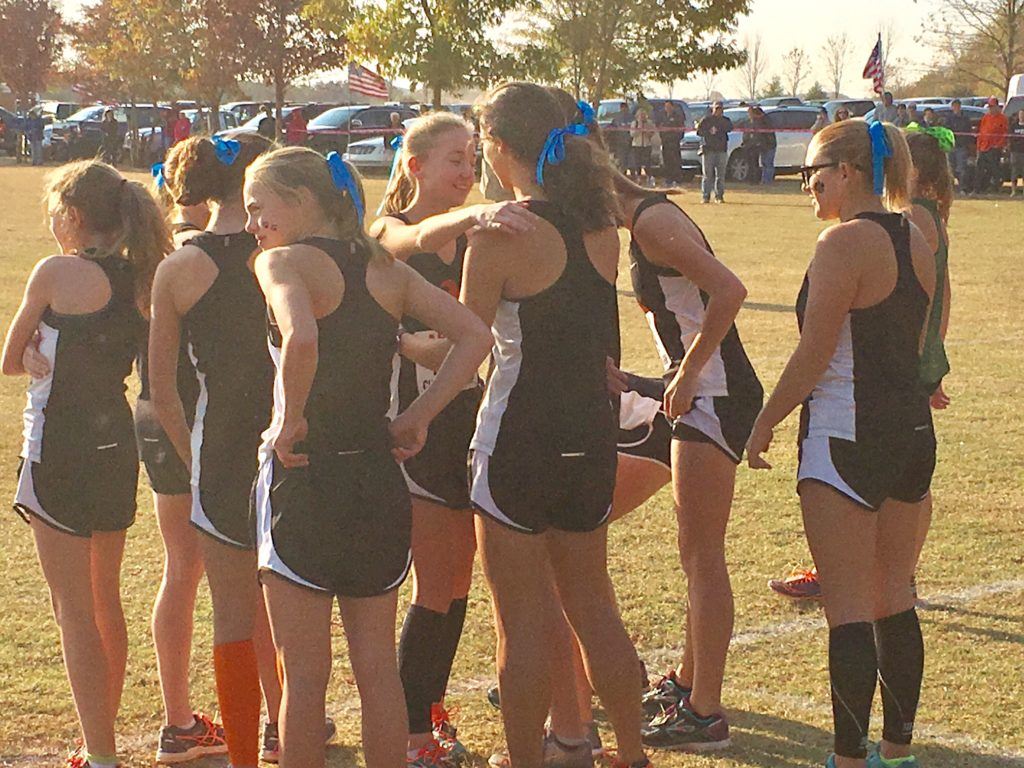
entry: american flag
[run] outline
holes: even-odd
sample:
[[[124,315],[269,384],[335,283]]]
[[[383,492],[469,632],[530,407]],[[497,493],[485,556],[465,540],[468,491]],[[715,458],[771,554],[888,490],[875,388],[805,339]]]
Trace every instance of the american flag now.
[[[880,95],[884,92],[884,69],[882,57],[882,40],[880,34],[877,41],[864,68],[862,78],[873,80],[873,91]]]
[[[350,91],[377,98],[387,99],[389,95],[387,82],[376,73],[358,64],[350,63],[348,69],[348,81]]]

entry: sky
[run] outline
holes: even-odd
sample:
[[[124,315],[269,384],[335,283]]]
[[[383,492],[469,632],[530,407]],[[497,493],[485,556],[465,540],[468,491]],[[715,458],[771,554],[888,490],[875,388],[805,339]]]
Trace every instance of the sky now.
[[[935,13],[939,0],[753,0],[750,13],[738,20],[738,38],[760,36],[768,61],[763,80],[766,84],[774,73],[782,73],[782,57],[793,47],[805,48],[813,71],[802,88],[806,88],[816,79],[828,88],[829,78],[822,63],[821,46],[830,35],[846,32],[851,43],[843,84],[843,93],[856,97],[870,95],[870,83],[860,77],[880,29],[890,24],[896,31],[896,38],[890,56],[902,62],[909,81],[926,71],[933,59],[924,46],[915,42],[930,16]],[[705,96],[706,85],[700,77],[690,81],[658,86],[649,94],[698,99]],[[713,87],[728,97],[745,96],[742,76],[738,71],[718,73]],[[74,15],[83,5],[83,0],[56,0],[69,15]]]

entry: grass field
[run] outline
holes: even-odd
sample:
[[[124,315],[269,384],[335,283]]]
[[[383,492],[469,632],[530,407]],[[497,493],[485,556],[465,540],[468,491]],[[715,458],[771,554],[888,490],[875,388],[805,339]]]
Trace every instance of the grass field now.
[[[918,754],[925,766],[987,768],[1024,765],[1024,428],[1017,406],[1024,344],[1022,247],[1024,240],[1024,205],[999,200],[957,202],[951,224],[953,309],[948,344],[953,371],[946,384],[953,406],[936,418],[940,458],[934,484],[936,518],[919,572],[927,670],[918,721]],[[727,674],[725,697],[734,733],[732,749],[714,758],[664,754],[654,756],[659,768],[719,765],[766,768],[820,765],[831,744],[824,620],[818,608],[800,609],[768,593],[765,579],[808,561],[795,492],[795,417],[779,429],[770,474],[740,469],[728,549],[737,606],[736,639]],[[0,623],[0,766],[54,765],[79,735],[55,627],[28,528],[14,514],[0,515],[0,602],[5,617]],[[738,321],[744,342],[766,389],[772,388],[797,338],[792,304],[820,225],[789,180],[771,195],[730,189],[727,206],[700,206],[693,188],[679,200],[706,231],[720,258],[746,282],[750,298]],[[665,490],[611,531],[611,567],[627,626],[653,673],[673,658],[683,620],[684,581],[678,568],[670,494]],[[129,532],[122,582],[132,649],[118,732],[127,767],[150,765],[162,714],[148,619],[163,557],[146,485],[140,485],[138,522]],[[460,734],[479,767],[502,738],[499,714],[488,706],[482,694],[493,675],[493,638],[486,586],[479,577],[473,587],[464,638],[456,663],[449,703],[457,708]],[[11,317],[32,263],[54,250],[39,204],[43,174],[37,169],[0,165],[0,318]],[[339,623],[328,706],[341,731],[329,754],[329,766],[361,765],[356,692]],[[0,380],[0,498],[12,499],[26,380]],[[210,605],[205,586],[199,601],[192,682],[194,707],[216,712],[212,675]],[[634,370],[653,374],[659,367],[647,326],[631,298],[623,294],[621,312],[625,363]],[[379,180],[368,182],[371,211],[384,187]],[[628,272],[622,271],[619,289],[628,290]]]

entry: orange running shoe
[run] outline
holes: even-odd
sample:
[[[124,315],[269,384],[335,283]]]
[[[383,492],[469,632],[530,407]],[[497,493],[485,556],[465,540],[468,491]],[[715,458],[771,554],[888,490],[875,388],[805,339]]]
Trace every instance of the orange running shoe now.
[[[770,589],[780,595],[797,600],[808,600],[821,599],[821,587],[818,579],[816,566],[808,570],[796,570],[784,579],[772,579],[767,583]]]

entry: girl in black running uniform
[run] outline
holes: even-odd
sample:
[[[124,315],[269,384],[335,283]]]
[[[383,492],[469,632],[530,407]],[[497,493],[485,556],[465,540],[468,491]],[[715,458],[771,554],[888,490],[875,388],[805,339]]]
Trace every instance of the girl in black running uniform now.
[[[616,609],[606,561],[606,523],[611,510],[616,470],[616,414],[607,392],[606,360],[618,358],[618,318],[614,284],[620,251],[614,223],[619,212],[605,152],[584,139],[585,127],[569,124],[557,99],[542,86],[511,82],[492,91],[481,106],[481,132],[485,156],[502,184],[543,220],[532,230],[521,234],[481,231],[471,237],[463,283],[463,301],[493,326],[495,361],[473,439],[471,500],[478,511],[477,534],[494,600],[498,634],[498,675],[509,754],[513,765],[539,765],[542,761],[544,721],[552,693],[546,632],[557,604],[551,583],[556,583],[565,612],[583,648],[591,679],[615,728],[622,763],[646,764],[639,739],[640,697],[639,661]]]
[[[257,762],[261,682],[271,725],[276,722],[280,696],[274,653],[257,584],[254,540],[249,521],[249,494],[256,472],[260,434],[270,420],[273,368],[264,340],[265,302],[250,267],[256,251],[256,240],[246,232],[242,188],[245,168],[271,145],[260,136],[247,135],[231,140],[192,137],[174,146],[163,169],[167,190],[178,205],[210,204],[211,214],[206,231],[194,237],[160,264],[154,285],[149,354],[152,402],[166,434],[191,473],[191,523],[200,533],[200,544],[214,606],[214,668],[229,757],[235,768],[253,768]],[[197,373],[199,386],[191,428],[178,383],[179,358],[183,345]]]
[[[819,219],[839,221],[821,234],[796,305],[802,336],[773,393],[755,423],[748,445],[748,461],[753,468],[769,468],[762,454],[769,448],[774,427],[802,402],[798,485],[807,539],[818,571],[829,628],[829,662],[836,748],[826,764],[840,768],[858,768],[866,764],[869,718],[877,680],[881,680],[884,723],[880,753],[871,762],[908,759],[923,671],[923,644],[911,587],[923,507],[935,462],[935,445],[927,393],[920,380],[920,356],[936,275],[935,255],[920,231],[902,213],[909,205],[907,182],[911,165],[906,142],[899,130],[888,124],[847,121],[822,129],[809,146],[803,178]]]
[[[255,266],[269,305],[271,353],[277,368],[273,422],[264,437],[254,499],[260,564],[275,640],[283,662],[285,701],[282,716],[282,763],[313,768],[324,763],[320,727],[331,664],[330,629],[333,601],[338,600],[363,709],[363,750],[368,768],[404,766],[408,730],[393,642],[397,592],[412,562],[409,492],[394,459],[411,460],[428,440],[428,425],[472,381],[491,344],[485,326],[453,297],[392,257],[362,231],[359,187],[348,166],[334,152],[326,159],[309,149],[291,148],[268,154],[250,168],[245,192],[249,228],[264,249]],[[400,318],[409,318],[450,338],[452,347],[432,381],[389,425],[390,386]]]
[[[170,248],[170,238],[157,203],[142,185],[125,179],[113,167],[94,161],[82,161],[59,168],[49,180],[46,198],[52,231],[62,254],[40,260],[29,279],[22,303],[7,333],[1,362],[4,375],[22,375],[25,349],[34,342],[46,362],[44,374],[31,380],[24,416],[24,440],[14,508],[29,521],[59,627],[66,665],[85,745],[67,761],[70,767],[113,768],[117,763],[114,729],[125,675],[127,636],[120,599],[120,571],[126,531],[135,518],[138,463],[131,411],[125,397],[126,385],[143,331],[142,307],[147,306],[155,265]]]
[[[399,643],[399,661],[410,725],[409,758],[431,759],[443,753],[462,752],[453,737],[442,702],[464,621],[476,547],[465,464],[483,388],[476,379],[436,418],[424,449],[402,465],[412,498],[414,591]],[[521,203],[505,203],[461,207],[474,183],[476,144],[472,125],[452,113],[438,112],[413,121],[403,136],[397,168],[385,195],[383,215],[369,230],[394,257],[408,264],[429,282],[458,298],[469,229],[479,227],[515,232],[528,230],[536,219]],[[393,380],[392,413],[401,413],[428,386],[448,350],[449,343],[414,318],[402,318],[397,376]]]

